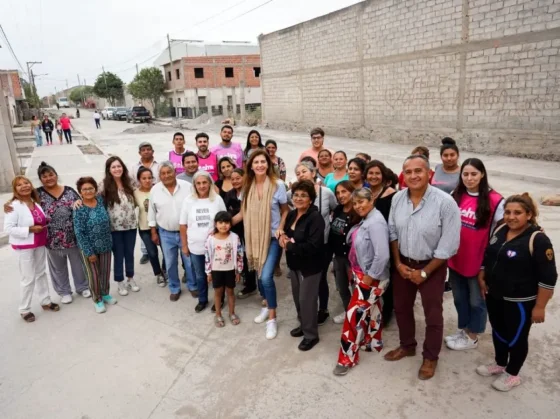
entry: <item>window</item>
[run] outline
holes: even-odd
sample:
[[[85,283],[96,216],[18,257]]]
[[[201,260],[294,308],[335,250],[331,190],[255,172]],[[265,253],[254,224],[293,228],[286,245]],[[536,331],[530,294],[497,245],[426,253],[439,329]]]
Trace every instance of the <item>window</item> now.
[[[202,68],[194,68],[194,74],[196,79],[200,79],[204,78],[204,69]]]
[[[171,81],[171,73],[169,70],[167,73],[167,81]]]
[[[178,104],[180,105],[181,103],[181,99],[179,96],[177,99]]]
[[[206,97],[204,96],[199,96],[198,99],[198,104],[199,108],[205,108],[207,106],[206,101]]]
[[[261,67],[253,67],[254,75],[254,77],[259,78],[261,73]]]
[[[228,78],[233,78],[234,76],[234,71],[233,67],[226,67],[225,70],[225,77]]]
[[[180,70],[178,69],[175,70],[176,74],[176,78],[179,79],[180,79]]]
[[[227,96],[228,108],[232,108],[233,106],[233,99],[231,95],[229,95]]]

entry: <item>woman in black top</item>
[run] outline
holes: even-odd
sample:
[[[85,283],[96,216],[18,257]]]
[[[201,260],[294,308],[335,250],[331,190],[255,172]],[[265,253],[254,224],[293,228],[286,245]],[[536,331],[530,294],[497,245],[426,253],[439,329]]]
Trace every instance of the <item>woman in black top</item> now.
[[[316,193],[314,184],[308,180],[295,183],[291,188],[293,205],[296,208],[288,213],[285,225],[285,231],[280,238],[280,246],[286,250],[286,259],[290,272],[293,298],[301,325],[290,332],[293,337],[304,337],[298,347],[301,351],[307,351],[311,349],[319,342],[318,327],[318,296],[319,286],[323,266],[316,261],[324,255],[324,237],[325,221],[314,204]]]
[[[542,323],[545,319],[545,308],[553,293],[557,278],[557,273],[553,248],[549,239],[536,223],[538,212],[535,204],[528,193],[521,195],[513,195],[505,201],[504,224],[495,230],[486,249],[483,265],[478,278],[482,296],[486,299],[487,309],[493,332],[493,341],[495,352],[495,364],[479,366],[476,371],[483,376],[500,375],[491,386],[500,391],[508,391],[522,383],[518,374],[528,354],[528,336],[532,323]]]
[[[339,204],[334,210],[332,216],[332,220],[328,238],[329,254],[334,254],[333,266],[336,286],[342,301],[342,302],[345,311],[351,298],[350,286],[352,277],[348,258],[348,254],[350,247],[347,242],[347,234],[353,226],[359,223],[361,219],[353,209],[352,193],[355,189],[351,181],[346,180],[337,184],[335,188],[335,194]],[[344,311],[333,318],[334,323],[341,324],[344,322],[345,315]]]
[[[365,172],[367,182],[370,186],[369,187],[375,200],[375,208],[379,210],[384,217],[386,221],[388,221],[392,200],[396,190],[389,186],[386,186],[389,180],[388,170],[384,163],[378,160],[373,160],[367,164]]]
[[[219,179],[215,182],[215,186],[219,189],[219,194],[225,202],[226,193],[230,191],[233,187],[231,181],[231,175],[236,166],[233,160],[229,157],[225,156],[220,159],[218,163],[218,167]]]
[[[225,198],[224,200],[227,211],[234,217],[239,214],[241,210],[244,170],[239,168],[232,170],[231,179],[232,189],[225,194]],[[256,283],[255,271],[248,271],[248,263],[244,252],[244,267],[243,271],[244,281],[244,288],[236,294],[239,299],[244,299],[256,293],[257,288]],[[231,230],[238,235],[243,245],[244,245],[244,225],[242,220],[234,225]]]

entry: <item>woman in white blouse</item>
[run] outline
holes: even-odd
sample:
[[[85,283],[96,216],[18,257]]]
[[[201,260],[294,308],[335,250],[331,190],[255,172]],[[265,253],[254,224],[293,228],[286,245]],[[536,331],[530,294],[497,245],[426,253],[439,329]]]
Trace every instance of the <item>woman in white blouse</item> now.
[[[215,192],[212,178],[208,172],[203,171],[199,171],[194,174],[192,183],[193,189],[192,194],[185,199],[182,206],[180,217],[180,231],[183,255],[190,256],[191,262],[195,272],[198,289],[198,295],[199,301],[195,309],[197,313],[202,311],[208,306],[208,285],[205,270],[205,243],[208,236],[214,228],[214,218],[217,213],[221,211],[226,211],[226,207],[222,198]]]
[[[31,305],[33,293],[36,285],[42,308],[47,311],[59,311],[59,305],[52,303],[49,293],[48,281],[46,273],[46,263],[47,219],[43,210],[39,205],[40,199],[30,180],[23,176],[16,176],[12,183],[13,196],[12,201],[13,211],[5,215],[4,222],[4,231],[9,234],[9,242],[17,255],[21,279],[21,301],[19,309],[21,317],[28,323],[35,321],[35,316],[31,311]]]

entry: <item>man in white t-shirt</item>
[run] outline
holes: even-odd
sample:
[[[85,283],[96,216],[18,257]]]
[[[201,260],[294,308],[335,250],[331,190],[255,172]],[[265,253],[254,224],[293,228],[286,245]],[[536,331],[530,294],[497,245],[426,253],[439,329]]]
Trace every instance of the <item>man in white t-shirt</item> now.
[[[100,125],[101,116],[97,109],[93,115],[94,120],[96,125],[96,128],[99,129],[101,128],[101,123]]]

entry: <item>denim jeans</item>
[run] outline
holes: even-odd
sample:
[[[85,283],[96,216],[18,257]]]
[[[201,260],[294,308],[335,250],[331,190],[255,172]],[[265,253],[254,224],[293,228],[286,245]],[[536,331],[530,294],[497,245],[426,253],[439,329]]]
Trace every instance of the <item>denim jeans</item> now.
[[[178,270],[178,254],[180,254],[182,261],[187,273],[187,286],[190,291],[195,291],[197,287],[194,277],[188,274],[193,270],[190,268],[191,264],[189,258],[181,252],[181,241],[179,232],[164,230],[166,229],[159,228],[159,232],[160,240],[167,269],[169,290],[173,294],[178,293],[181,289],[181,285]]]
[[[207,276],[205,272],[205,255],[198,255],[191,253],[190,256],[190,260],[195,273],[199,296],[198,295],[199,303],[204,304],[208,303],[208,287]]]
[[[340,296],[344,310],[346,311],[351,299],[350,272],[350,265],[347,256],[334,256],[334,272],[336,286]]]
[[[72,143],[72,138],[71,129],[64,129],[63,132],[64,132],[64,136],[66,140],[67,143]]]
[[[486,303],[482,298],[480,292],[480,288],[476,277],[467,278],[449,268],[449,279],[452,289],[454,299],[454,303],[458,314],[458,328],[467,330],[473,333],[480,334],[485,331],[487,319],[487,314]]]
[[[263,295],[267,302],[267,307],[270,309],[277,309],[277,296],[274,278],[274,270],[278,261],[281,256],[282,249],[279,244],[277,239],[273,238],[271,241],[267,257],[262,270],[258,283],[259,290],[262,296]]]
[[[147,254],[155,276],[161,275],[165,270],[165,257],[162,261],[161,265],[159,259],[159,254],[157,245],[151,240],[151,230],[139,230],[139,234],[147,252]]]
[[[111,233],[113,246],[112,247],[114,258],[114,280],[121,283],[124,279],[123,268],[123,263],[124,261],[126,277],[129,278],[134,278],[134,252],[136,241],[136,229],[130,229],[132,230],[118,231],[114,231]]]
[[[41,128],[37,127],[36,129],[35,127],[34,134],[37,148],[38,147],[42,146],[42,133]]]

